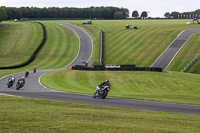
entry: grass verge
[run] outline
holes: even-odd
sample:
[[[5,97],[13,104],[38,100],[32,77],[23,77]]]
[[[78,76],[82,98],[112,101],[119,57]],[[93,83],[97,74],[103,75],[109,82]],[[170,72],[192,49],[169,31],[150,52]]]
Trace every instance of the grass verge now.
[[[4,96],[0,96],[0,124],[1,124],[0,128],[1,132],[46,132],[50,133],[59,132],[80,132],[84,133],[103,132],[111,132],[115,133],[122,132],[133,132],[137,133],[146,132],[150,133],[171,132],[176,132],[180,133],[187,132],[199,132],[199,124],[200,116],[198,115],[179,114],[171,113],[154,112],[148,111],[139,111],[130,109],[126,109],[111,107],[106,107],[87,105],[78,104],[46,100],[42,100],[26,98],[12,97]]]
[[[111,91],[109,92],[109,96],[114,97],[143,100],[155,101],[176,103],[193,104],[200,105],[200,85],[199,83],[200,79],[200,75],[178,73],[178,72],[159,73],[153,72],[128,72],[106,71],[96,71],[98,72],[90,71],[76,71],[63,70],[59,71],[49,72],[41,77],[41,83],[49,88],[53,89],[67,92],[78,93],[93,94],[97,85],[108,79],[110,80],[112,87]]]

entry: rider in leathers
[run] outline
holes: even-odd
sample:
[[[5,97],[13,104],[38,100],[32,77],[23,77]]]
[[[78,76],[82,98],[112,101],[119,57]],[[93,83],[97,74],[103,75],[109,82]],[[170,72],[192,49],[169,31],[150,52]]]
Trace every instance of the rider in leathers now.
[[[106,79],[106,81],[100,84],[99,87],[100,88],[102,88],[102,86],[109,86],[110,89],[111,87],[111,85],[108,79]]]
[[[14,83],[15,82],[15,78],[13,74],[12,76],[9,77],[8,82]]]

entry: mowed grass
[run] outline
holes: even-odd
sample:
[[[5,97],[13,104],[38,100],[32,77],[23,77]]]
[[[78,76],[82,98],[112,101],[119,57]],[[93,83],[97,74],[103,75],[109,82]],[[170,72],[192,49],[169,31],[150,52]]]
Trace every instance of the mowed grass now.
[[[199,28],[198,24],[191,25],[187,25],[186,22],[191,20],[93,20],[93,24],[88,26],[82,25],[82,21],[63,21],[70,23],[75,24],[79,26],[87,28],[88,27],[97,27],[98,32],[100,33],[100,29],[103,29],[105,33],[105,64],[135,64],[139,67],[150,67],[153,63],[160,55],[172,42],[177,36],[180,32],[186,29]],[[137,30],[125,29],[126,24],[127,25],[133,26],[131,25],[139,27]],[[96,38],[100,38],[100,36],[96,36]]]
[[[188,68],[188,70],[186,72],[197,74],[200,74],[200,59],[199,59],[193,64],[192,65],[192,66]]]
[[[33,53],[37,47],[38,47],[42,40],[43,34],[42,26],[40,24],[31,22],[7,22],[5,23],[9,25],[8,26],[0,31],[0,67],[15,65],[22,63],[30,57]]]
[[[79,42],[78,38],[73,31],[68,28],[65,26],[60,25],[52,23],[43,23],[47,30],[47,40],[44,46],[41,50],[37,56],[35,61],[28,66],[35,66],[39,68],[37,69],[56,69],[61,68],[66,66],[71,62],[73,61],[77,54],[79,49]]]
[[[100,32],[100,29],[103,29],[105,33],[105,64],[136,64],[136,66],[144,67],[148,67],[152,65],[154,61],[158,58],[163,51],[168,47],[181,31],[194,28],[199,28],[198,24],[187,25],[186,22],[191,20],[93,20],[93,25],[84,25],[80,24],[84,21],[66,21],[64,22],[72,23],[81,27],[86,30],[88,28],[97,27],[96,31]],[[169,66],[167,70],[170,71],[181,71],[199,52],[200,54],[199,47],[200,42],[199,37],[199,31],[192,36],[179,53],[174,59],[174,60]],[[196,73],[200,70],[199,65],[194,65],[191,69],[186,72]],[[134,30],[125,30],[125,25],[130,25],[132,28],[132,24],[140,29]],[[93,38],[100,38],[100,36],[93,36]],[[94,55],[100,53],[94,52],[93,56]],[[91,36],[94,34],[88,32]],[[97,43],[94,43],[94,48]]]
[[[107,96],[114,97],[143,100],[164,102],[179,103],[189,104],[200,105],[200,85],[199,83],[200,79],[199,75],[179,73],[177,72],[165,72],[161,73],[155,72],[128,72],[106,71],[99,71],[95,72],[89,71],[62,70],[60,71],[49,72],[41,77],[41,83],[47,87],[56,90],[75,93],[81,93],[88,94],[92,95],[95,91],[97,85],[105,81],[105,79],[109,79],[112,85],[111,90]]]
[[[123,132],[124,133],[128,132],[141,133],[146,132],[150,133],[171,132],[183,133],[184,132],[191,132],[195,133],[199,132],[200,127],[199,125],[200,119],[199,115],[180,114],[170,113],[157,112],[145,111],[139,111],[130,109],[126,109],[110,107],[95,106],[89,105],[84,105],[72,103],[54,101],[15,97],[0,96],[0,119],[1,123],[0,130],[2,132],[49,132],[47,133],[64,132],[99,133],[119,133]]]
[[[45,25],[47,32],[47,40],[45,44],[40,51],[36,57],[34,61],[25,67],[17,69],[11,70],[0,70],[0,77],[2,77],[9,74],[19,72],[27,70],[25,69],[32,70],[34,65],[35,66],[36,66],[38,70],[45,69],[56,69],[64,67],[68,65],[76,56],[78,52],[79,48],[79,41],[77,37],[72,30],[71,30],[64,26],[52,23],[42,23]],[[18,51],[22,53],[24,52],[22,51]]]
[[[200,48],[199,50],[200,44],[200,32],[198,32],[194,34],[188,41],[184,46],[180,52],[179,52],[175,58],[171,63],[167,69],[167,70],[172,71],[179,71],[179,72],[188,64],[200,53]],[[187,72],[195,73],[199,73],[200,75],[200,67],[199,63],[200,63],[198,60],[190,69],[189,68]]]

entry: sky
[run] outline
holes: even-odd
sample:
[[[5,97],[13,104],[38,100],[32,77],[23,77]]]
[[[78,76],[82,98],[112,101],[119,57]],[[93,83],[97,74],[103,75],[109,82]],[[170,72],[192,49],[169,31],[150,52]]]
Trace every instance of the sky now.
[[[170,12],[177,11],[181,13],[195,10],[200,9],[200,0],[97,0],[99,1],[91,0],[0,0],[0,6],[13,7],[23,7],[21,6],[37,7],[41,8],[46,7],[76,7],[81,8],[95,6],[93,7],[106,6],[112,6],[121,8],[121,7],[129,9],[130,15],[131,18],[131,13],[135,10],[137,10],[141,15],[141,12],[145,11],[149,11],[148,17],[164,17],[165,12]]]

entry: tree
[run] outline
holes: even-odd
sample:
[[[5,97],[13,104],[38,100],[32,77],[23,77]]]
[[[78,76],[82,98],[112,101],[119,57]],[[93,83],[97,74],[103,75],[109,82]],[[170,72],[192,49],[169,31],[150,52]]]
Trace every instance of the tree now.
[[[124,17],[124,16],[123,12],[115,12],[114,15],[114,19],[123,19]]]
[[[7,15],[6,10],[2,7],[0,7],[0,24],[1,22],[2,21],[7,19]]]
[[[124,19],[125,18],[129,17],[129,10],[126,8],[122,8],[120,9],[123,13],[124,15]]]
[[[167,12],[163,15],[167,18],[171,18],[171,14],[168,12]]]
[[[137,12],[136,10],[132,12],[132,17],[137,18],[139,15],[138,10]]]
[[[146,11],[143,11],[141,15],[141,18],[145,19],[148,15]]]
[[[172,12],[171,15],[172,18],[178,18],[179,12]]]

